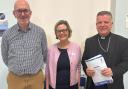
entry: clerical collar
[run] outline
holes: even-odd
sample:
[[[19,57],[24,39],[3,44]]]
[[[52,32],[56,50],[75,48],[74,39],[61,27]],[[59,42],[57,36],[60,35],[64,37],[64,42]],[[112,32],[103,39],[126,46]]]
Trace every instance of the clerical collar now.
[[[103,52],[107,53],[109,49],[111,38],[111,33],[105,37],[101,37],[98,33],[98,37],[97,40],[98,38],[98,43],[100,47]]]
[[[105,39],[105,37],[101,36],[100,39]]]
[[[108,34],[110,35],[104,36],[100,36],[98,33],[98,35],[101,40],[108,39],[110,37],[111,33]]]

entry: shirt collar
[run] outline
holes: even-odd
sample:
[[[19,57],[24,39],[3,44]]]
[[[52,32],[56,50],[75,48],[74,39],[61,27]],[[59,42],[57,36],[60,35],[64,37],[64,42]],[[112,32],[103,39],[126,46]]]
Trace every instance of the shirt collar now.
[[[32,23],[30,22],[27,29],[25,31],[21,30],[21,29],[18,23],[17,22],[17,27],[16,27],[18,31],[22,32],[26,32],[30,30],[31,30],[32,26]]]

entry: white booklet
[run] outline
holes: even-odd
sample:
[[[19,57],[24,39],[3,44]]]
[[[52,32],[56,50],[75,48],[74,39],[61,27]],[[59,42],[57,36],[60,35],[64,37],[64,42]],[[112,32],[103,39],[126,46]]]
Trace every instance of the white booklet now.
[[[101,70],[105,68],[107,68],[107,66],[105,62],[104,57],[100,54],[98,55],[97,55],[87,60],[85,60],[87,67],[93,67],[95,71],[95,74],[92,78],[95,85],[96,86],[98,86],[106,84],[113,83],[113,81],[112,77],[107,77],[101,74]]]

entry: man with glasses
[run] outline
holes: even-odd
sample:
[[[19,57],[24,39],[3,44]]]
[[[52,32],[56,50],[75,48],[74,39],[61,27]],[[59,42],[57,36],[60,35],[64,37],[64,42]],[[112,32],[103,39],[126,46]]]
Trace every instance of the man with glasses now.
[[[17,19],[17,23],[4,33],[2,37],[2,42],[1,46],[2,56],[4,62],[7,66],[9,71],[9,73],[7,77],[8,89],[44,89],[44,85],[43,84],[44,80],[44,76],[42,71],[43,65],[46,60],[47,54],[47,41],[46,36],[44,30],[40,27],[30,22],[30,19],[32,12],[28,3],[26,0],[17,0],[14,5],[14,9],[13,13],[16,19]]]

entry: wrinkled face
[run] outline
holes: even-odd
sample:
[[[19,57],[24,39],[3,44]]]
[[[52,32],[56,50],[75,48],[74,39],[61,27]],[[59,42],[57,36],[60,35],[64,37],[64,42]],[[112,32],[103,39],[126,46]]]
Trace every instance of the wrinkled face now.
[[[31,11],[29,7],[28,3],[23,0],[18,0],[20,1],[16,3],[14,9],[13,13],[15,17],[16,19],[17,17],[17,20],[20,26],[24,27],[28,25],[31,15],[32,12]]]
[[[67,41],[69,37],[69,30],[68,30],[66,25],[65,24],[62,24],[58,25],[58,26],[55,32],[57,38],[61,41]]]
[[[107,15],[99,15],[101,16],[97,16],[96,25],[97,30],[100,35],[103,36],[107,36],[110,32],[113,24],[111,16]]]

